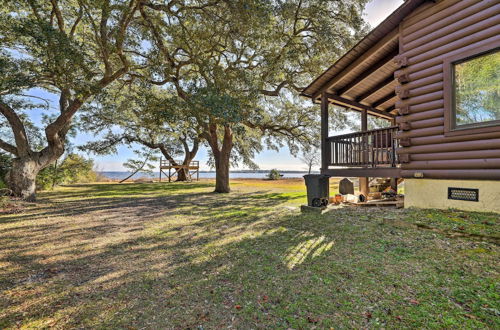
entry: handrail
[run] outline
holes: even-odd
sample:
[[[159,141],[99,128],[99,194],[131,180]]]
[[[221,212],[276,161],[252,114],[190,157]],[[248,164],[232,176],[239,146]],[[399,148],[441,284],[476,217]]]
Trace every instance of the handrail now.
[[[381,131],[396,129],[400,128],[397,126],[391,126],[389,127],[382,128],[371,130],[363,131],[348,133],[340,135],[330,136],[327,139],[327,141],[337,140],[338,139],[347,138],[351,137],[360,136],[367,133],[373,133]]]
[[[389,166],[396,167],[399,161],[396,150],[399,146],[399,140],[395,137],[398,130],[398,125],[384,128],[329,137],[327,140],[328,145],[327,152],[328,165],[335,166],[361,166],[366,167]]]
[[[191,181],[196,174],[196,179],[199,180],[200,166],[199,167],[200,162],[197,160],[191,160],[188,165],[183,165],[184,161],[178,160],[163,159],[163,157],[160,157],[160,171],[159,180],[161,183],[162,177],[162,173],[168,177],[168,181],[171,182],[173,176],[179,177],[179,174],[183,171],[188,180]],[[168,168],[168,173],[166,173],[162,170],[167,170]]]
[[[176,166],[180,166],[184,163],[183,162],[182,160],[174,160],[174,162],[171,161],[167,159],[161,159],[160,162],[161,166],[167,165],[172,167],[175,161]],[[197,160],[192,160],[189,164],[189,166],[199,166],[199,161]]]

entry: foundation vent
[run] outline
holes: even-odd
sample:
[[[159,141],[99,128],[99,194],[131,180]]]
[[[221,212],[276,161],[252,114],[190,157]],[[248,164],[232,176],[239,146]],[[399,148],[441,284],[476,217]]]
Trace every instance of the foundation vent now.
[[[477,189],[461,188],[455,188],[449,187],[448,190],[448,199],[454,200],[471,201],[478,202],[479,200],[479,190]]]

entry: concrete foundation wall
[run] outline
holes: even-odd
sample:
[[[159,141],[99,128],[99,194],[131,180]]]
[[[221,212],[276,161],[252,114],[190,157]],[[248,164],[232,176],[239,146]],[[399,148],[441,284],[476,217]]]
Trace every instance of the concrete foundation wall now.
[[[430,208],[444,209],[453,208],[470,211],[495,212],[500,213],[500,181],[483,181],[461,180],[447,180],[425,179],[405,179],[405,207]],[[472,201],[452,200],[448,199],[448,187],[457,188],[466,188],[479,189],[479,202]]]

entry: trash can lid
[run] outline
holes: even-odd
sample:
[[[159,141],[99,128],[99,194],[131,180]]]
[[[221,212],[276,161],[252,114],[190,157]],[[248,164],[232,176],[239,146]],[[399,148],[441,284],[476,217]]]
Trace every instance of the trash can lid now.
[[[309,177],[324,178],[329,177],[328,175],[322,174],[307,174],[302,177],[304,178],[311,178]]]

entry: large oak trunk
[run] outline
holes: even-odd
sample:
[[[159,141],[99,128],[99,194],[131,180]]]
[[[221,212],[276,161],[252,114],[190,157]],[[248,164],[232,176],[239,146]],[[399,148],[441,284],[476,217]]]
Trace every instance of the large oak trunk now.
[[[216,181],[215,192],[222,193],[229,193],[230,191],[229,177],[230,159],[230,152],[226,151],[220,153],[218,159],[215,160],[216,174]]]
[[[23,158],[18,158],[13,160],[12,167],[7,176],[7,184],[14,195],[28,201],[36,201],[36,178],[40,170],[42,169],[35,160]]]
[[[181,182],[188,181],[187,169],[179,169],[177,173],[177,177],[176,182]]]
[[[216,181],[215,192],[220,193],[229,193],[230,191],[229,179],[230,159],[231,153],[233,146],[233,135],[231,127],[227,126],[224,126],[224,134],[220,148],[219,145],[219,141],[217,133],[217,124],[211,123],[208,128],[208,131],[203,133],[212,150],[215,163],[216,173]]]
[[[189,178],[190,180],[189,173],[189,169],[187,168],[183,169],[179,169],[177,173],[177,177],[176,181],[179,182],[188,181]],[[189,166],[192,160],[192,158],[185,158],[182,164],[184,166]]]

